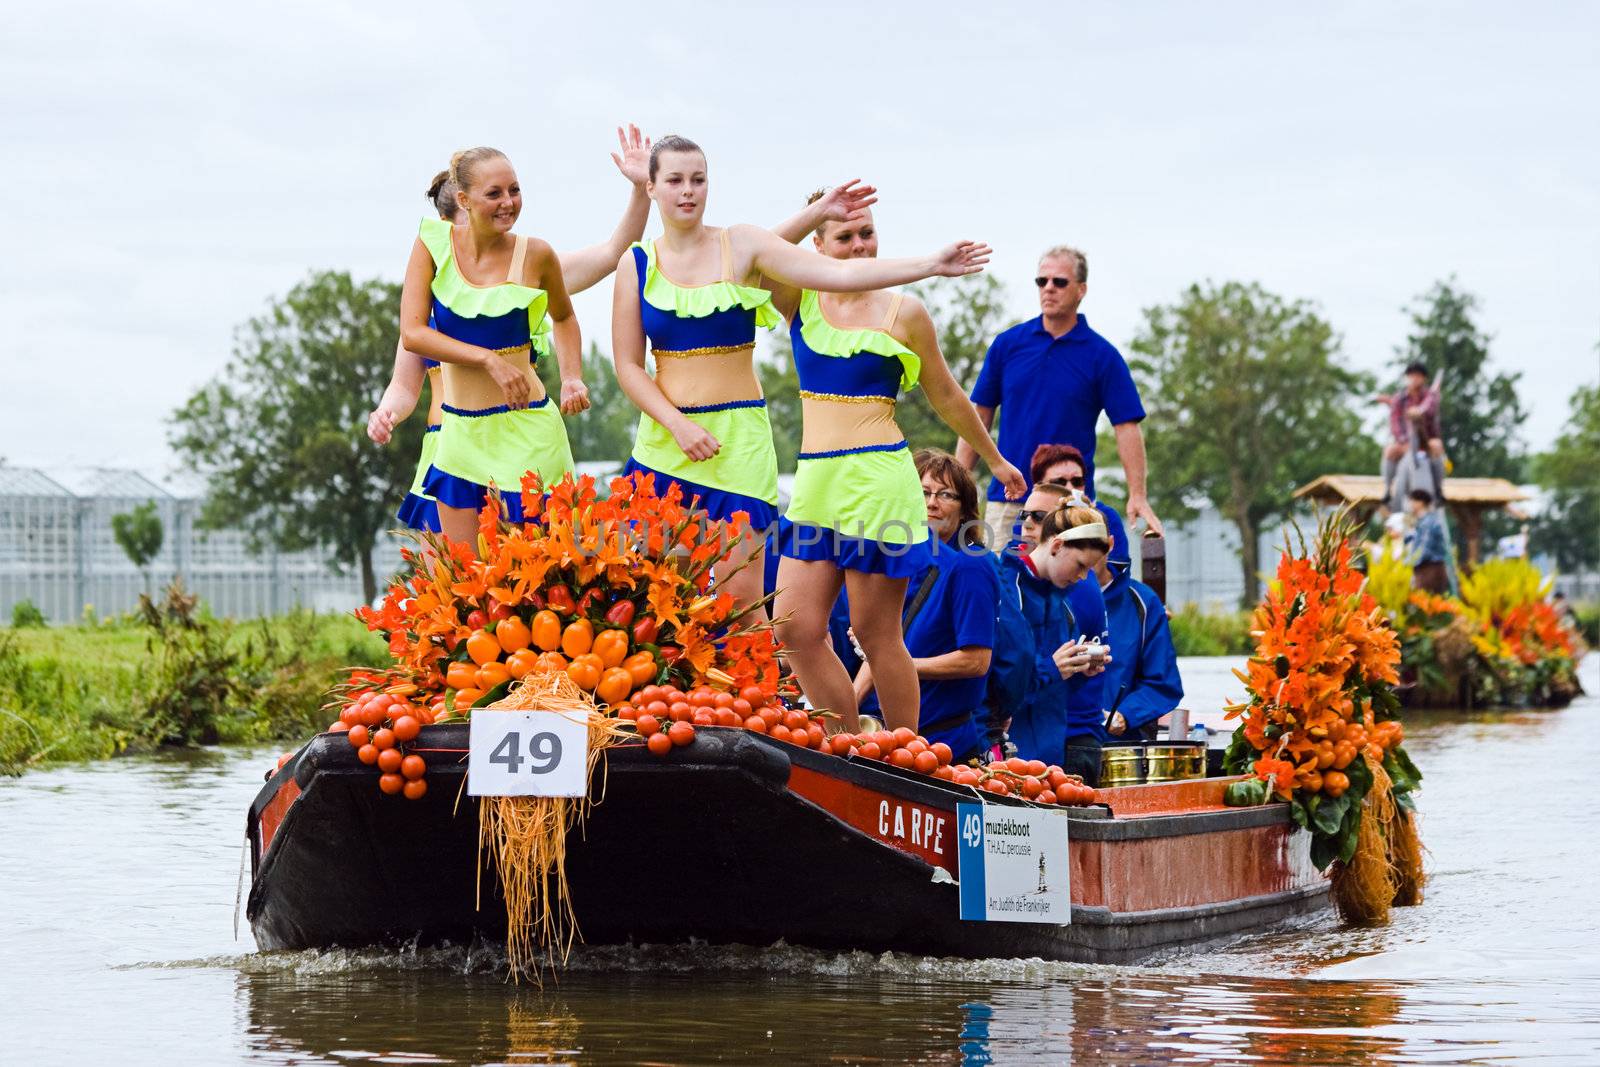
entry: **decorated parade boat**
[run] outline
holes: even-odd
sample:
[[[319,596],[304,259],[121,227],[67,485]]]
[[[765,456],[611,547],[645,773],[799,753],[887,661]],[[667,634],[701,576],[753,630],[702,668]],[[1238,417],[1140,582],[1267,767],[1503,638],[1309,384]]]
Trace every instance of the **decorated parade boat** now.
[[[1206,776],[1201,751],[1173,743],[1129,758],[1169,781],[1096,788],[1038,759],[956,762],[949,747],[904,727],[852,733],[826,713],[803,707],[783,677],[772,626],[712,586],[711,574],[748,530],[685,508],[676,488],[659,497],[648,475],[614,480],[603,499],[588,479],[541,489],[530,475],[516,525],[486,507],[475,547],[429,539],[379,607],[357,613],[389,642],[391,666],[356,670],[334,692],[330,730],[281,759],[248,813],[253,875],[247,913],[259,945],[269,949],[504,940],[513,978],[562,962],[573,943],[752,943],[960,956],[1128,962],[1170,947],[1210,942],[1335,905],[1349,921],[1384,922],[1390,906],[1421,900],[1421,853],[1410,811],[1420,774],[1404,752],[1395,694],[1398,640],[1351,563],[1350,529],[1336,518],[1283,561],[1254,622],[1258,652],[1238,674],[1248,698],[1227,711],[1240,722],[1222,764],[1231,777]]]
[[[1070,859],[1070,917],[1066,925],[962,919],[958,804],[977,804],[977,791],[869,759],[832,756],[740,729],[711,727],[670,760],[656,759],[639,743],[607,750],[601,800],[567,842],[566,874],[579,932],[586,943],[786,943],[813,947],[976,957],[1030,957],[1089,962],[1128,962],[1168,947],[1212,941],[1328,907],[1328,881],[1309,859],[1309,835],[1294,826],[1287,803],[1243,808],[1224,806],[1225,778],[1097,790],[1092,804],[1061,812]],[[475,799],[461,794],[467,754],[466,725],[425,727],[416,746],[429,757],[430,790],[414,805],[379,792],[376,768],[365,766],[342,737],[327,734],[312,741],[268,781],[249,811],[253,872],[247,915],[262,949],[504,939],[507,919],[487,884],[479,896],[479,830]],[[986,808],[1033,808],[1022,798],[984,794]]]

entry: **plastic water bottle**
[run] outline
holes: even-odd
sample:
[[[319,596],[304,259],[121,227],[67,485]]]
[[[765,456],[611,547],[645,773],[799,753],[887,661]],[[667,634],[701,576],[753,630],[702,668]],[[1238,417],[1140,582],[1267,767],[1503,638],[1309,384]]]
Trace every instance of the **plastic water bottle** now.
[[[1204,744],[1208,744],[1209,740],[1209,732],[1206,726],[1202,723],[1195,723],[1190,731],[1189,740]]]

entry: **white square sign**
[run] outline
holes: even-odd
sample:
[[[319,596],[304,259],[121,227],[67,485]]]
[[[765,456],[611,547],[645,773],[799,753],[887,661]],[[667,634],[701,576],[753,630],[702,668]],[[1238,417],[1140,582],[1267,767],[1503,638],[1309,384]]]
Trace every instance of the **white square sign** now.
[[[471,796],[522,796],[581,797],[587,793],[588,722],[586,712],[477,710],[470,717],[468,791]]]
[[[960,917],[965,920],[1071,924],[1068,818],[1066,813],[1047,809],[970,803],[958,803],[958,853]]]

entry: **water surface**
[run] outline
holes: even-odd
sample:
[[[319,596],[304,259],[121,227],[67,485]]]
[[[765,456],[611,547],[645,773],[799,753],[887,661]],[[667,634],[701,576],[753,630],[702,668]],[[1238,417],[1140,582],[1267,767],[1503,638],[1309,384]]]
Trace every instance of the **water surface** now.
[[[245,811],[275,753],[222,750],[154,756],[44,771],[0,784],[0,1063],[747,1063],[1254,1063],[1355,1064],[1600,1063],[1600,924],[1594,899],[1600,868],[1592,827],[1593,769],[1600,760],[1600,700],[1591,694],[1564,711],[1417,715],[1408,720],[1408,747],[1428,776],[1421,797],[1431,879],[1427,901],[1378,931],[1347,931],[1326,917],[1201,953],[1177,953],[1142,967],[1093,967],[1019,960],[960,961],[784,948],[580,948],[567,975],[543,991],[506,985],[491,948],[414,952],[256,953],[246,926],[233,930]],[[1214,707],[1239,692],[1224,658],[1182,661],[1193,707]],[[1600,693],[1600,661],[1591,656],[1582,673],[1589,693]]]

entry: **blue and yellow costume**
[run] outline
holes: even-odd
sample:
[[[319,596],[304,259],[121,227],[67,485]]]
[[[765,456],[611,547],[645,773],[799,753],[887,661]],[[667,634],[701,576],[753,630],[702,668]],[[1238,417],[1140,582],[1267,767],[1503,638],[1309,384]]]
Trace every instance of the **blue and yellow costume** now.
[[[435,455],[442,415],[443,396],[440,382],[441,372],[439,362],[429,359],[422,359],[429,388],[430,406],[418,463],[413,482],[396,515],[397,520],[406,527],[417,531],[440,532],[436,501],[424,490],[424,482]]]
[[[832,562],[840,568],[910,578],[934,563],[920,481],[906,441],[894,419],[898,393],[915,387],[920,371],[920,358],[891,334],[903,297],[895,293],[883,322],[878,327],[840,328],[828,321],[816,291],[803,290],[790,328],[803,412],[803,433],[792,497],[779,539],[780,554],[800,560]]]
[[[523,409],[513,411],[505,404],[503,392],[487,371],[463,364],[445,363],[442,368],[442,417],[433,462],[423,482],[424,491],[445,506],[476,509],[483,505],[490,483],[497,488],[510,520],[521,521],[521,481],[525,472],[537,473],[547,487],[573,470],[573,461],[561,416],[546,394],[534,367],[538,355],[548,351],[547,293],[511,280],[522,277],[528,239],[516,237],[507,281],[481,288],[466,281],[455,263],[451,224],[441,219],[423,219],[419,236],[433,257],[436,271],[431,285],[433,328],[459,342],[492,350],[497,356],[525,369],[532,401]]]
[[[655,242],[634,244],[631,248],[639,280],[641,323],[655,359],[655,383],[671,403],[720,442],[720,451],[707,461],[690,461],[668,430],[645,413],[640,416],[635,443],[623,473],[654,473],[657,492],[665,493],[672,482],[679,483],[686,500],[694,499],[713,519],[726,520],[739,510],[747,513],[752,530],[767,530],[777,519],[777,466],[766,402],[753,367],[756,326],[771,328],[782,322],[766,289],[738,284],[731,278],[732,254],[726,229],[721,232],[722,272],[719,281],[699,286],[680,286],[661,273]]]

